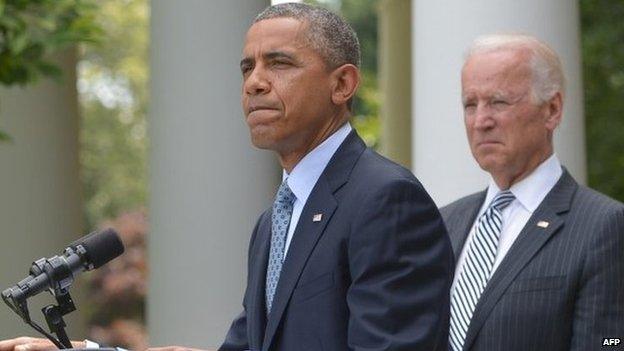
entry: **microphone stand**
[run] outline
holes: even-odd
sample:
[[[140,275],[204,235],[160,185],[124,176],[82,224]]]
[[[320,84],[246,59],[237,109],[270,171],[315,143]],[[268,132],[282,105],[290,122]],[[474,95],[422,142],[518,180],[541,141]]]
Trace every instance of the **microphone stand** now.
[[[68,291],[63,292],[65,293],[55,295],[58,305],[51,304],[44,307],[42,310],[49,328],[51,332],[56,334],[60,343],[63,344],[64,348],[72,348],[72,344],[67,335],[65,330],[66,324],[63,318],[63,316],[76,310],[74,303]]]
[[[66,324],[63,319],[63,316],[76,310],[74,303],[66,288],[61,291],[50,291],[54,296],[58,305],[51,304],[44,307],[42,310],[51,333],[48,333],[40,326],[36,322],[32,321],[30,317],[26,299],[16,299],[11,295],[10,290],[2,292],[2,297],[5,303],[30,326],[57,346],[59,350],[76,351],[119,351],[115,348],[103,347],[96,349],[74,349],[65,331]],[[51,332],[57,335],[58,339],[54,337]]]
[[[17,300],[11,295],[10,291],[4,291],[2,294],[3,301],[30,326],[48,339],[60,349],[71,349],[72,345],[65,330],[66,324],[63,319],[63,316],[76,310],[76,309],[68,290],[52,292],[56,299],[58,305],[50,304],[43,308],[42,311],[51,332],[57,335],[58,339],[51,334],[47,332],[40,326],[30,318],[27,301],[21,299]]]
[[[72,344],[65,330],[66,324],[62,317],[76,310],[75,304],[69,293],[69,289],[74,281],[74,274],[94,269],[122,254],[124,250],[123,244],[115,231],[110,229],[100,232],[94,232],[78,240],[65,249],[62,255],[49,258],[42,258],[34,262],[29,270],[30,275],[12,287],[5,290],[0,294],[5,303],[29,325],[48,339],[60,349],[72,349]],[[30,318],[27,301],[30,297],[46,290],[53,295],[57,303],[45,306],[42,311],[50,331],[50,334]],[[114,350],[110,348],[99,348],[100,351]]]

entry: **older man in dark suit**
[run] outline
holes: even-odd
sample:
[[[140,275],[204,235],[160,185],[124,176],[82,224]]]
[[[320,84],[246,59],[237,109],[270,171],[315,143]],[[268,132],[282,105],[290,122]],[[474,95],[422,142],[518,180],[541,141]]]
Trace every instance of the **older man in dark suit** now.
[[[442,209],[457,260],[456,272],[451,293],[451,322],[449,339],[452,350],[545,350],[597,350],[602,348],[604,338],[624,338],[624,205],[577,183],[559,162],[553,148],[553,133],[561,121],[564,92],[564,79],[559,59],[553,50],[533,37],[521,35],[494,35],[477,39],[469,50],[462,72],[462,97],[466,129],[472,153],[480,167],[490,173],[492,180],[486,190],[463,198]]]

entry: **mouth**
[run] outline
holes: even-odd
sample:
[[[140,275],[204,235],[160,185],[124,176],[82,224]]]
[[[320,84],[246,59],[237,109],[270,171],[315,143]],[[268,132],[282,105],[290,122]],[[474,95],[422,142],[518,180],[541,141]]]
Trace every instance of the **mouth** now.
[[[268,124],[272,122],[278,118],[278,109],[270,107],[264,106],[250,106],[247,111],[247,122],[251,127],[259,125]]]
[[[487,141],[482,141],[477,143],[477,146],[480,147],[487,146],[502,145],[502,143],[498,141],[492,140],[485,140]]]
[[[270,110],[268,111],[273,111],[278,109],[272,107],[260,105],[250,105],[247,110],[250,115],[252,112]]]

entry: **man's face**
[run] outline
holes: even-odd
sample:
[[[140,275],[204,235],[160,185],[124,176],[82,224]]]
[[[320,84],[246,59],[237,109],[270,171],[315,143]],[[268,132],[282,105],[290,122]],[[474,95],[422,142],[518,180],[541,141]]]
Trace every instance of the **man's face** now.
[[[243,75],[242,104],[251,135],[252,143],[259,148],[274,150],[281,154],[285,154],[297,152],[305,154],[307,150],[330,125],[335,108],[331,101],[331,73],[320,55],[308,46],[305,37],[306,24],[293,18],[276,18],[261,21],[253,24],[247,33],[241,64],[241,70]]]
[[[505,50],[501,51],[474,54],[466,62],[462,71],[462,97],[466,130],[472,153],[481,168],[495,176],[502,175],[507,179],[514,179],[531,171],[547,156],[552,152],[551,135],[559,120],[553,121],[548,103],[536,104],[532,95],[531,84],[530,53],[526,50]]]

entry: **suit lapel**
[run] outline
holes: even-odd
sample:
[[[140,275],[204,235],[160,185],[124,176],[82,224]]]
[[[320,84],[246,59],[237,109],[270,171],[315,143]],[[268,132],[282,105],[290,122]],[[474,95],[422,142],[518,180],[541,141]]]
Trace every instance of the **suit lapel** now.
[[[564,221],[560,214],[568,211],[573,196],[578,186],[565,169],[561,178],[533,214],[488,283],[475,309],[464,343],[464,350],[469,350],[485,321],[506,290],[520,272],[554,234],[564,225]],[[549,222],[548,226],[544,228],[537,225],[541,221]]]
[[[488,190],[475,194],[473,199],[469,200],[469,202],[466,206],[466,208],[470,209],[465,216],[462,216],[454,226],[453,230],[449,230],[451,242],[456,262],[459,258],[460,254],[475,221],[478,213],[485,199]]]
[[[270,217],[271,219],[271,211],[267,211],[264,216],[258,228],[257,238],[255,240],[255,246],[253,256],[258,257],[258,261],[255,262],[250,273],[252,278],[250,282],[251,288],[250,298],[251,300],[248,318],[250,323],[250,334],[249,339],[251,349],[259,349],[262,344],[266,323],[265,290],[265,280],[268,261],[271,230]]]
[[[338,205],[334,195],[335,191],[346,182],[355,163],[365,148],[365,144],[353,130],[334,155],[318,180],[304,207],[292,239],[280,276],[273,302],[272,310],[268,318],[262,350],[268,350],[272,342],[294,289],[310,255],[324,231]],[[313,221],[313,217],[321,213],[321,221]],[[263,268],[265,273],[262,277],[266,276],[266,267]],[[264,297],[264,289],[262,293]]]

